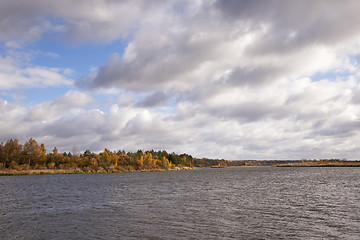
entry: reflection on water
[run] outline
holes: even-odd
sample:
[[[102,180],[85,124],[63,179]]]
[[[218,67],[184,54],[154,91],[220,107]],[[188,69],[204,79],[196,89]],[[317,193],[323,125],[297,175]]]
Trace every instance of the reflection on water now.
[[[360,239],[360,168],[293,168],[252,167],[246,168],[202,169],[187,171],[140,173],[96,174],[29,176],[0,176],[0,239],[150,239],[338,239]]]

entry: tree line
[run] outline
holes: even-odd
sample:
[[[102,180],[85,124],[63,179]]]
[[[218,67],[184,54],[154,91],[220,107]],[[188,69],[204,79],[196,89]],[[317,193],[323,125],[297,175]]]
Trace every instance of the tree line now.
[[[6,143],[2,142],[0,145],[0,169],[13,169],[17,170],[42,169],[80,169],[85,172],[103,171],[107,172],[124,171],[167,169],[178,167],[194,167],[194,160],[192,156],[185,153],[181,154],[169,153],[165,151],[149,151],[139,150],[135,152],[126,152],[123,150],[111,151],[106,148],[101,152],[97,153],[87,150],[80,154],[73,154],[69,152],[59,153],[56,147],[50,152],[46,151],[44,143],[39,145],[35,139],[31,138],[21,145],[17,139],[9,139]]]
[[[39,145],[35,139],[31,138],[21,145],[17,139],[10,139],[5,143],[1,141],[0,148],[0,169],[11,169],[20,171],[34,169],[32,170],[61,169],[70,170],[75,169],[81,172],[111,172],[134,171],[140,171],[168,169],[186,167],[219,167],[242,166],[340,166],[360,166],[360,162],[335,159],[305,160],[238,160],[234,161],[221,159],[195,158],[188,154],[184,153],[183,154],[169,153],[164,150],[160,151],[152,151],[139,150],[135,152],[125,152],[124,150],[112,151],[106,148],[101,152],[97,153],[87,150],[79,154],[67,152],[59,153],[55,146],[51,152],[47,152],[44,144]]]

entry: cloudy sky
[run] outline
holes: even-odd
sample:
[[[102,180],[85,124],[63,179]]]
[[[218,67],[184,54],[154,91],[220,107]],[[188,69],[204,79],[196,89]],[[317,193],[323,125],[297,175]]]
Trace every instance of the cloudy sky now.
[[[164,149],[169,152],[188,153],[196,157],[243,159],[360,158],[360,57],[360,2],[356,0],[339,1],[333,0],[176,0],[172,1],[158,0],[77,0],[0,0],[0,142],[16,137],[22,144],[31,137],[45,144],[49,152],[56,145],[60,151],[70,151],[75,147],[80,150],[100,151],[107,147],[112,150]]]

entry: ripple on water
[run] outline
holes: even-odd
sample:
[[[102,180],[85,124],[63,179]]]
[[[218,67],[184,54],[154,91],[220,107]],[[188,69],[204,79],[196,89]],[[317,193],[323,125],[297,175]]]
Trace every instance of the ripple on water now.
[[[155,239],[302,239],[360,239],[360,168],[284,168],[254,167],[248,168],[199,169],[193,171],[105,174],[22,176],[6,176],[0,177],[1,204],[0,239],[90,239],[136,239],[140,238]]]

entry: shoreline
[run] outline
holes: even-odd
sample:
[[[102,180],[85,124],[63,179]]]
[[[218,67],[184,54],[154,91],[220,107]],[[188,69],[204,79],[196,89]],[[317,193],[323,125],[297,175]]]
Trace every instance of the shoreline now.
[[[176,167],[165,169],[157,168],[149,169],[117,170],[113,170],[107,171],[103,169],[97,170],[84,171],[84,170],[78,168],[74,169],[35,169],[23,170],[5,169],[1,169],[0,172],[0,176],[8,176],[31,175],[45,175],[68,174],[92,174],[115,173],[119,173],[142,172],[154,172],[169,171],[192,170],[196,169],[195,167],[191,167],[181,166],[183,167],[176,166]]]
[[[329,164],[319,165],[302,165],[298,164],[300,165],[276,165],[273,167],[312,167],[310,168],[315,167],[360,167],[360,165],[353,164],[347,165],[333,165]]]
[[[119,169],[107,170],[100,168],[101,169],[84,170],[80,168],[68,169],[28,169],[24,170],[6,169],[0,169],[0,176],[7,176],[30,175],[45,175],[68,174],[90,174],[119,173],[142,172],[153,172],[172,171],[189,170],[193,170],[199,168],[210,168],[217,169],[221,168],[242,167],[293,167],[295,168],[300,167],[304,168],[309,167],[311,168],[316,167],[360,167],[360,163],[352,163],[344,164],[344,162],[340,162],[338,163],[326,163],[322,164],[300,163],[288,163],[284,164],[264,165],[254,165],[232,166],[221,166],[197,167],[177,166],[170,168],[155,168],[133,169]]]

